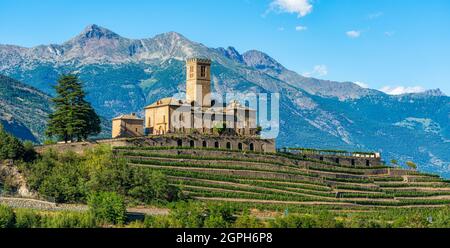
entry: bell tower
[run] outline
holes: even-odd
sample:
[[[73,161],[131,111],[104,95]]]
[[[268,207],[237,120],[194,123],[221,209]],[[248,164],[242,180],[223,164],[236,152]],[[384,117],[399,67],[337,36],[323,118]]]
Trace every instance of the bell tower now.
[[[191,58],[186,60],[186,100],[190,103],[196,106],[205,107],[211,107],[211,62],[209,59]]]

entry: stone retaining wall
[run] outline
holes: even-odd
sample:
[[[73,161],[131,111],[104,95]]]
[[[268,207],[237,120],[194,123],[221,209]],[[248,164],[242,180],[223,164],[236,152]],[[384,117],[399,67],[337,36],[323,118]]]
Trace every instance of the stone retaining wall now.
[[[86,149],[90,149],[100,144],[107,144],[113,147],[126,146],[160,147],[183,147],[204,148],[215,148],[246,151],[267,152],[275,152],[275,140],[268,140],[250,136],[223,136],[189,135],[162,135],[158,136],[150,136],[135,138],[130,138],[110,139],[71,143],[63,143],[51,145],[37,146],[34,148],[39,154],[47,150],[52,149],[60,152],[69,150],[78,153],[83,153]]]

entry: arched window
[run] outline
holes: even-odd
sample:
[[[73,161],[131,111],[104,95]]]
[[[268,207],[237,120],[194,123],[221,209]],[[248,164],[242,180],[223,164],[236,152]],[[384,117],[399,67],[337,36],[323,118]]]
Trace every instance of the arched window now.
[[[232,147],[230,142],[227,142],[226,144],[226,148],[229,149],[233,148]]]
[[[254,144],[252,143],[250,143],[249,147],[250,151],[254,151]]]
[[[243,144],[242,143],[238,143],[238,148],[239,150],[243,150]]]
[[[203,141],[202,146],[206,148],[207,146],[207,142],[205,141]]]
[[[195,147],[195,143],[192,139],[190,142],[190,147]]]
[[[182,147],[182,140],[180,139],[177,140],[177,145],[178,147]]]
[[[366,160],[366,166],[370,166],[370,160]]]
[[[354,166],[355,166],[356,162],[355,164],[355,159],[352,159],[351,161],[351,165]]]
[[[340,159],[338,158],[335,159],[336,164],[340,164]]]
[[[215,148],[220,148],[219,142],[217,140],[214,144]]]

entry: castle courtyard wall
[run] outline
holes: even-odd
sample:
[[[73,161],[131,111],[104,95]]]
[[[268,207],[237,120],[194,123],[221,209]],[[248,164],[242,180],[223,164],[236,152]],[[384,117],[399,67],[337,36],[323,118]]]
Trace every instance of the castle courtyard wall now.
[[[113,147],[140,146],[145,147],[182,147],[205,148],[213,148],[248,151],[263,152],[267,152],[272,153],[276,151],[275,142],[274,140],[270,140],[260,139],[256,137],[217,136],[189,135],[158,135],[154,136],[149,136],[134,138],[127,138],[109,139],[71,143],[61,143],[52,145],[36,146],[35,148],[38,153],[42,153],[47,150],[52,149],[59,152],[70,151],[81,154],[86,150],[102,144],[110,145]]]

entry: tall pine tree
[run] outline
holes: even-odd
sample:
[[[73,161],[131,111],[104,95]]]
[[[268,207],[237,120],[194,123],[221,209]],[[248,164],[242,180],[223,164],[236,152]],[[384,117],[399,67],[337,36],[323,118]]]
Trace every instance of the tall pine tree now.
[[[46,134],[50,137],[57,137],[58,139],[66,142],[75,140],[78,141],[86,140],[88,136],[97,134],[101,132],[100,119],[91,106],[85,99],[85,93],[83,90],[81,82],[76,75],[63,75],[59,78],[58,83],[55,87],[57,96],[51,100],[55,105],[55,111],[49,115],[49,120]]]

